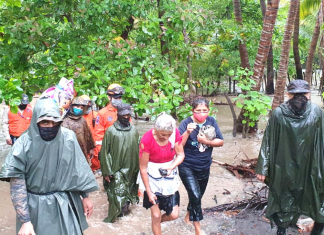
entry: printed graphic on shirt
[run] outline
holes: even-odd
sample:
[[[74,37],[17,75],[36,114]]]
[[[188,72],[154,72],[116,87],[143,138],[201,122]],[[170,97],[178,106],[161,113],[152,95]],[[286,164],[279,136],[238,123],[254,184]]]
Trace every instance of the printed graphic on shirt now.
[[[110,115],[107,120],[108,120],[110,123],[113,119]]]
[[[100,123],[99,122],[99,116],[97,116],[96,119],[96,124]]]

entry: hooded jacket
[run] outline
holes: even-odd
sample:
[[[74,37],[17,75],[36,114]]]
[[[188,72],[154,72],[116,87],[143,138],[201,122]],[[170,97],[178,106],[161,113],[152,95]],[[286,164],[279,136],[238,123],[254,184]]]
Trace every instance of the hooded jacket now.
[[[109,212],[108,217],[103,221],[108,222],[113,222],[121,212],[121,208],[127,200],[133,203],[138,202],[137,192],[138,194],[138,186],[136,182],[139,169],[139,135],[135,127],[131,125],[128,127],[121,127],[117,121],[110,127],[109,127],[105,133],[102,146],[100,153],[100,160],[102,173],[103,177],[111,175],[114,176],[109,184],[104,178],[103,183],[109,199]]]
[[[0,180],[8,181],[12,178],[16,178],[25,179],[28,194],[28,204],[31,221],[34,227],[36,234],[41,234],[56,235],[60,234],[69,235],[80,235],[88,226],[84,214],[80,196],[80,192],[92,192],[99,188],[92,172],[77,142],[76,136],[71,130],[61,127],[54,139],[50,141],[44,141],[39,134],[39,129],[37,123],[38,118],[45,115],[53,117],[60,118],[58,106],[50,99],[43,98],[38,101],[34,109],[30,127],[20,137],[10,151],[2,167],[0,174]],[[17,231],[20,231],[21,223],[17,218]]]
[[[255,173],[267,176],[265,181],[269,187],[268,205],[267,207],[266,216],[271,219],[274,213],[280,213],[279,219],[284,223],[290,221],[292,214],[302,214],[310,217],[317,222],[324,223],[324,157],[323,151],[324,141],[323,137],[324,131],[324,121],[323,112],[320,107],[309,102],[305,112],[300,116],[295,115],[289,108],[286,102],[274,110],[268,122],[264,135]]]

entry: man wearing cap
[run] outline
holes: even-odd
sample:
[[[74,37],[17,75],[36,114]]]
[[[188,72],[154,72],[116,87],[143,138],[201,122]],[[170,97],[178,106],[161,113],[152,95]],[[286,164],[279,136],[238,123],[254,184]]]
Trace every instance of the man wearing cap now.
[[[135,127],[130,123],[131,111],[131,105],[122,103],[117,106],[118,113],[117,114],[117,121],[106,130],[100,153],[100,159],[102,174],[104,178],[103,180],[103,184],[108,197],[109,203],[108,217],[103,221],[111,223],[119,216],[123,216],[129,213],[129,204],[138,202],[137,192],[138,194],[138,186],[136,182],[139,169],[139,142],[138,144],[139,135]]]
[[[321,234],[324,226],[324,143],[323,134],[324,136],[324,114],[320,107],[309,102],[310,94],[310,89],[308,83],[303,80],[295,80],[290,83],[287,88],[287,93],[288,101],[282,104],[272,112],[265,131],[260,151],[256,169],[257,178],[269,186],[268,204],[265,216],[278,226],[277,234],[283,235],[286,234],[286,229],[291,225],[295,225],[300,215],[305,215],[311,217],[315,222],[311,235]]]
[[[105,107],[98,112],[95,123],[94,139],[95,141],[96,147],[94,151],[94,156],[92,160],[92,169],[97,177],[101,177],[100,163],[98,157],[101,147],[105,132],[117,119],[117,105],[122,103],[122,97],[125,93],[125,89],[118,84],[111,84],[108,88],[107,93],[109,101],[106,107]]]
[[[7,145],[13,145],[23,132],[26,131],[30,124],[33,111],[33,110],[29,102],[28,96],[25,94],[22,95],[21,103],[18,107],[18,111],[17,114],[15,114],[11,112],[9,107],[7,105],[4,109],[3,116],[3,131],[6,141]]]

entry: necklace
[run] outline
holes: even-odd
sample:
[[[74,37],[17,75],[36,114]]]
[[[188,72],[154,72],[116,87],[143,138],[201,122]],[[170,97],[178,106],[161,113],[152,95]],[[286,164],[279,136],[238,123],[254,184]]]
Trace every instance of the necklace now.
[[[163,151],[165,151],[167,149],[168,145],[168,143],[163,149],[159,144],[160,149]]]

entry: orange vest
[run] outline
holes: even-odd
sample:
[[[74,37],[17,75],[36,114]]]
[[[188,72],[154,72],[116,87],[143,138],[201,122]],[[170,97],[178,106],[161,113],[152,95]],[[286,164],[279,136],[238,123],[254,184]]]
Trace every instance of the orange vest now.
[[[94,135],[94,131],[95,127],[93,127],[93,118],[94,120],[97,116],[97,112],[93,111],[89,111],[91,112],[88,114],[83,115],[84,119],[85,119],[90,130],[92,134],[93,137]]]
[[[19,112],[17,114],[13,114],[9,109],[8,116],[9,130],[9,134],[13,136],[18,137],[25,131],[27,130],[30,124],[32,116],[33,111],[31,105],[28,104],[25,110],[21,111],[17,111]]]

